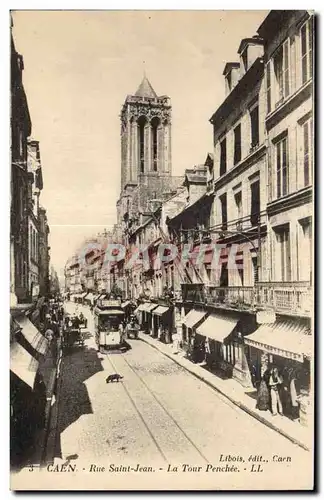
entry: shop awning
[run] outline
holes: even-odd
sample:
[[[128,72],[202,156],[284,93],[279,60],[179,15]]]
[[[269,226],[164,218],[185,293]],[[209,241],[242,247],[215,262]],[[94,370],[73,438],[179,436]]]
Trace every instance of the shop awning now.
[[[162,306],[158,306],[155,310],[154,308],[153,314],[160,316],[161,316],[169,311],[170,308],[168,307]]]
[[[201,325],[197,329],[197,333],[210,339],[212,339],[222,343],[233,331],[236,326],[238,322],[238,318],[237,320],[230,317],[221,315],[217,315],[213,313],[209,315]]]
[[[49,345],[48,341],[38,330],[26,316],[16,317],[17,324],[18,323],[22,330],[22,334],[32,347],[40,354],[44,355],[47,350]]]
[[[189,328],[193,328],[199,321],[203,319],[203,318],[207,313],[207,312],[194,309],[191,309],[187,315],[185,317],[182,322],[183,324]]]
[[[97,311],[100,316],[105,316],[124,315],[124,312],[121,310],[116,309],[112,309],[106,310],[96,309],[96,313]]]
[[[38,368],[38,362],[17,342],[10,345],[10,370],[21,380],[33,389],[37,370]]]
[[[313,351],[313,339],[307,328],[292,321],[278,321],[273,324],[263,324],[252,334],[244,338],[245,345],[246,344],[269,353],[275,355],[298,361],[303,362],[305,356],[310,356]]]
[[[136,313],[140,312],[145,311],[145,304],[141,304],[135,309],[134,313]]]
[[[145,312],[151,312],[157,308],[158,307],[157,304],[152,303],[149,303],[145,304]]]

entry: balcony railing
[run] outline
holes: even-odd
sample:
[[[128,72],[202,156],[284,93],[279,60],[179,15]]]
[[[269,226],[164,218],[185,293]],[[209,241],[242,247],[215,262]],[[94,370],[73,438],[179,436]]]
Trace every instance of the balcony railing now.
[[[270,305],[276,311],[289,314],[290,313],[300,315],[305,315],[310,316],[312,312],[313,306],[312,290],[309,282],[273,282],[269,283],[259,283],[257,288],[258,292],[258,301],[259,305],[264,306]]]
[[[313,308],[312,290],[309,282],[260,282],[254,286],[233,286],[223,287],[211,285],[197,284],[182,284],[182,300],[186,302],[190,302],[212,306],[227,307],[238,310],[255,311],[265,309],[271,309],[278,313],[291,315],[304,316],[310,316]]]
[[[206,286],[206,301],[207,305],[226,304],[232,307],[236,307],[239,309],[247,309],[255,307],[255,301],[256,291],[254,287],[241,286],[221,287],[210,286]]]

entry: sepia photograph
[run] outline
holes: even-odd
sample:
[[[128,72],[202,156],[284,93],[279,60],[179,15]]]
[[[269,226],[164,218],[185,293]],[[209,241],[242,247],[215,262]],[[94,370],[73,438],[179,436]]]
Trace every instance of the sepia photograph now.
[[[314,105],[315,11],[299,10],[14,10],[8,11],[10,128],[10,154],[10,404],[10,489],[14,491],[314,491],[315,402],[313,185],[314,175]]]

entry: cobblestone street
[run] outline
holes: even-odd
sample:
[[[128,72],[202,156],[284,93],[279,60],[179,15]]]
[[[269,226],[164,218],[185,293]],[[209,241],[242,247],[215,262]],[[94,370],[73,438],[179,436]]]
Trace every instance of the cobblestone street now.
[[[102,465],[132,463],[151,464],[164,468],[169,464],[219,465],[221,455],[241,456],[245,459],[244,470],[249,473],[253,462],[248,461],[249,457],[262,455],[269,462],[261,466],[270,467],[273,474],[280,473],[280,481],[291,481],[298,468],[308,474],[301,466],[306,457],[307,453],[255,420],[159,352],[143,342],[131,340],[131,349],[125,354],[98,354],[92,334],[92,319],[88,308],[81,308],[88,317],[89,334],[84,348],[77,348],[63,359],[61,385],[58,397],[58,417],[56,450],[55,455],[65,460],[71,457],[77,459],[78,463]],[[120,373],[124,378],[122,382],[106,384],[106,377],[112,373]],[[255,484],[265,482],[265,477],[261,474],[254,474]],[[239,474],[235,483],[238,487],[244,483],[245,474]],[[292,457],[290,461],[274,463],[275,457]],[[68,303],[68,307],[71,312],[75,306]],[[238,464],[229,460],[229,465]],[[303,480],[300,473],[299,480]]]

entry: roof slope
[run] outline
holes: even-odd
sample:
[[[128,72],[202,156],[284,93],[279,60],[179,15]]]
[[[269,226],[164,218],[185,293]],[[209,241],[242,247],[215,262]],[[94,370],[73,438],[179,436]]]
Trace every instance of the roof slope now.
[[[142,97],[157,98],[157,95],[154,90],[151,84],[146,76],[144,76],[142,81],[135,94],[135,96]]]

